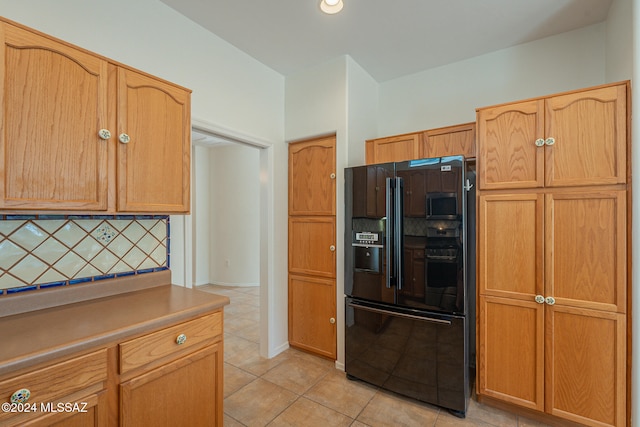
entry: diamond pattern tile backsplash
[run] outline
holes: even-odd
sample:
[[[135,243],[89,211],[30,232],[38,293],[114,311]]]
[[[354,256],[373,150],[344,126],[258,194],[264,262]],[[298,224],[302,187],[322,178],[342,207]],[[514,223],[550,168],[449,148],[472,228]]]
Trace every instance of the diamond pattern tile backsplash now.
[[[169,268],[169,216],[54,216],[0,215],[0,295],[21,291],[62,286],[114,277],[164,270]]]

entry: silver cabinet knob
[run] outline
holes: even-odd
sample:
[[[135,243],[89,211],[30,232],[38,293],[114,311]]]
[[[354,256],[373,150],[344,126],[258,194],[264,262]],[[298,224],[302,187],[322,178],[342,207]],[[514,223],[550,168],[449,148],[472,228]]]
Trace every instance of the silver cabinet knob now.
[[[179,345],[181,345],[185,343],[187,339],[186,335],[184,334],[180,334],[176,339],[176,343]]]
[[[333,318],[330,318],[329,322],[332,324],[335,324],[336,321],[335,318],[331,317]]]
[[[555,304],[555,300],[554,297],[547,297],[545,300],[546,304],[550,305],[554,305]]]
[[[331,252],[335,252],[336,248],[335,245],[331,245],[329,249],[330,249]]]
[[[336,174],[335,173],[331,173],[330,176],[331,179],[335,179],[336,178]]]
[[[127,134],[125,133],[123,133],[119,135],[119,140],[120,142],[125,144],[130,142],[130,136]]]
[[[101,139],[106,140],[110,139],[111,137],[111,133],[109,130],[105,129],[101,129],[98,131],[98,135]]]
[[[535,140],[535,144],[537,147],[541,147],[544,146],[545,142],[544,139],[540,138]]]
[[[535,298],[535,302],[539,304],[542,304],[546,301],[545,300],[544,296],[540,295],[536,295]]]
[[[550,146],[554,145],[555,143],[555,138],[551,137],[550,137],[545,140],[545,145]]]
[[[29,389],[24,388],[18,390],[11,395],[10,400],[11,403],[27,403],[31,395],[31,393]]]

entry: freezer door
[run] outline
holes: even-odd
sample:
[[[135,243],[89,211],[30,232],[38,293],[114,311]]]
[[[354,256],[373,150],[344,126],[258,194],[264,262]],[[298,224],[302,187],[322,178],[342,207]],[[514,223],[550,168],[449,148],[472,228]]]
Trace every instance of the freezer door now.
[[[346,298],[346,349],[345,369],[348,376],[362,380],[388,390],[426,402],[465,413],[470,394],[466,318],[413,312]]]
[[[345,292],[344,294],[373,301],[393,303],[395,298],[394,291],[395,287],[391,282],[392,269],[389,265],[394,261],[389,259],[394,253],[387,250],[393,235],[392,218],[388,211],[392,190],[389,183],[394,177],[395,164],[389,163],[349,168],[345,169]]]

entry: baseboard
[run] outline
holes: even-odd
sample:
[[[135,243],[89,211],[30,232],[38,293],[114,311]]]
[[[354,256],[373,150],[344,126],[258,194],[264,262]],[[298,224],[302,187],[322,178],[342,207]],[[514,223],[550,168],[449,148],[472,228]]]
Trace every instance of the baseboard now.
[[[258,283],[234,283],[226,282],[216,281],[211,283],[206,283],[204,284],[209,284],[222,286],[233,287],[257,287],[261,285]]]

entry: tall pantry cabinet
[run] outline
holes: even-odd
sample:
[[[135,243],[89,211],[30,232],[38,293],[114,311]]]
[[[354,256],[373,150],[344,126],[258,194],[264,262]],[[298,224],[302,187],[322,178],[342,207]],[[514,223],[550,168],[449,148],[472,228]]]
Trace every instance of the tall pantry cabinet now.
[[[532,100],[477,109],[478,185],[478,292],[479,296],[477,389],[479,396],[498,400],[589,426],[625,426],[627,413],[627,322],[629,179],[628,155],[629,115],[629,83],[624,82]]]
[[[289,144],[289,239],[288,258],[289,280],[288,297],[289,343],[293,346],[335,360],[337,356],[336,305],[336,140],[335,135]]]

